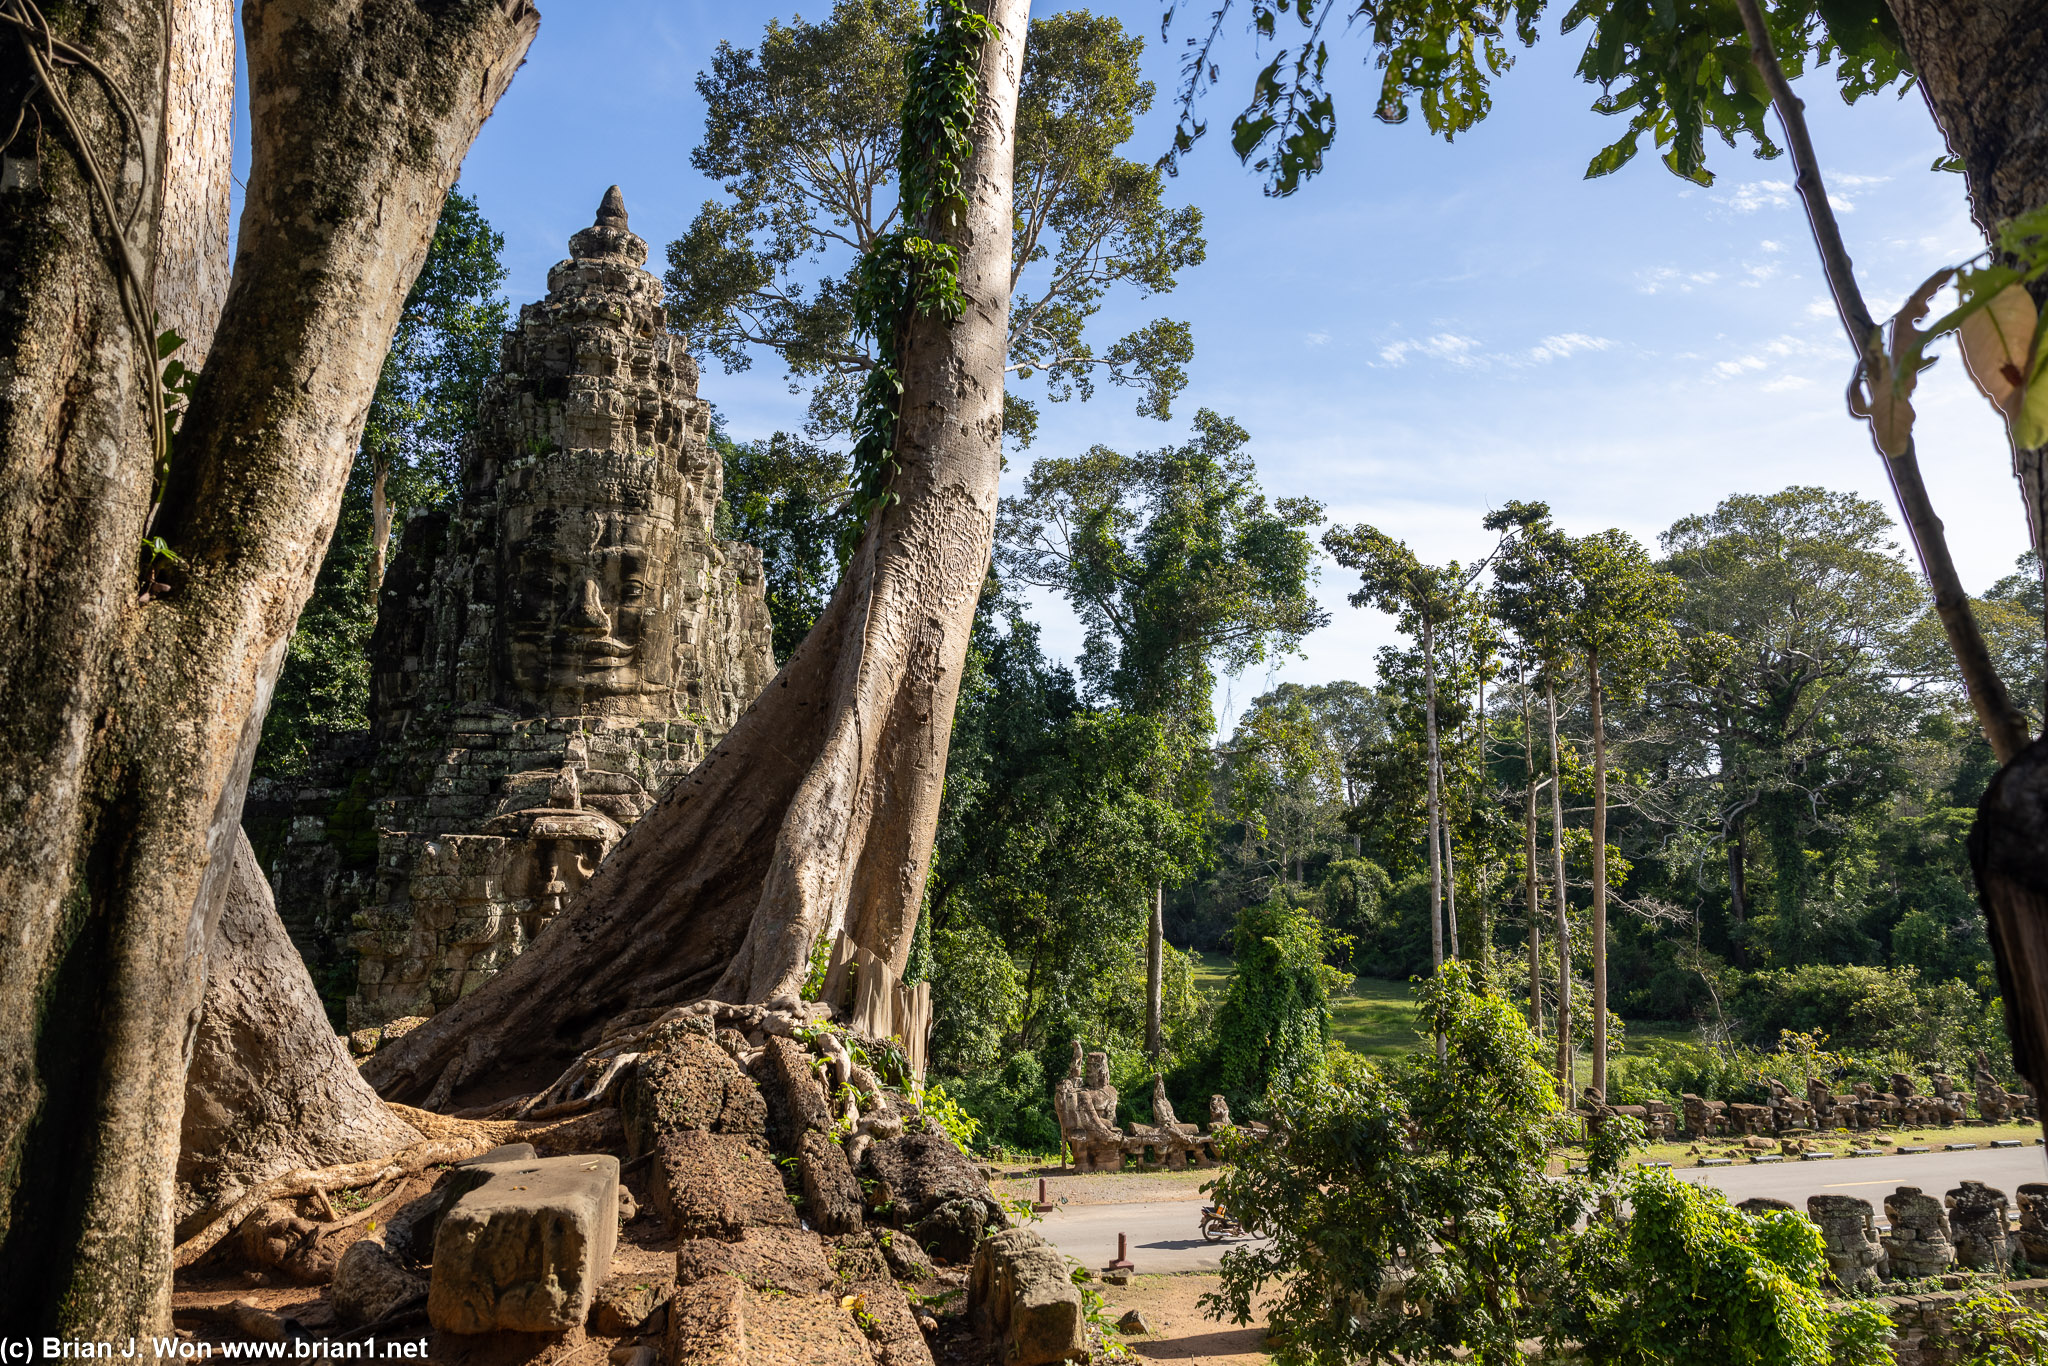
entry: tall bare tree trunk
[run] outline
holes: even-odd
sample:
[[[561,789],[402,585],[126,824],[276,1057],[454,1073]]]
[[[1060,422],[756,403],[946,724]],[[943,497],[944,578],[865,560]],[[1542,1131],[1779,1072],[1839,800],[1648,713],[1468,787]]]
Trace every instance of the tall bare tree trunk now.
[[[1533,720],[1526,677],[1519,663],[1517,667],[1518,686],[1521,693],[1525,748],[1525,868],[1524,887],[1526,906],[1529,1008],[1529,1024],[1532,1033],[1540,1038],[1545,1030],[1542,1002],[1540,897],[1537,867],[1537,823],[1536,802],[1537,782],[1534,769]]]
[[[1433,624],[1425,617],[1423,624],[1423,634],[1426,698],[1426,741],[1428,848],[1430,880],[1430,905],[1432,970],[1440,969],[1444,959],[1443,872],[1439,837],[1441,818]]]
[[[1607,960],[1606,927],[1607,882],[1606,839],[1607,828],[1606,739],[1604,728],[1603,692],[1598,651],[1592,651],[1587,658],[1594,745],[1594,803],[1592,823],[1592,899],[1591,947],[1593,959],[1592,1031],[1593,1035],[1592,1086],[1605,1095],[1607,1070]]]
[[[36,189],[0,198],[0,365],[11,376],[0,405],[0,687],[0,1007],[0,1323],[116,1341],[167,1327],[172,1200],[185,1075],[206,980],[206,953],[227,890],[244,784],[273,680],[327,540],[381,360],[463,154],[530,43],[538,18],[524,0],[252,0],[245,14],[255,150],[235,273],[154,528],[177,556],[140,595],[138,546],[154,489],[156,380],[147,316],[163,206],[159,190],[172,40],[160,2],[106,0],[52,11],[54,34],[96,64],[59,64],[35,95],[44,122]],[[103,81],[117,84],[143,126],[130,126]],[[31,50],[17,35],[0,49],[17,68]],[[120,199],[109,216],[99,184]]]
[[[1163,986],[1163,884],[1155,885],[1155,898],[1149,922],[1147,941],[1148,990],[1147,995],[1147,1054],[1156,1062],[1162,1051],[1161,1025]]]
[[[1551,766],[1551,834],[1558,971],[1557,1022],[1557,1064],[1561,1093],[1569,1105],[1573,1093],[1572,1054],[1572,964],[1564,849],[1561,786],[1561,761],[1554,676],[1546,670],[1545,684]]]
[[[970,305],[956,324],[921,318],[906,344],[897,500],[875,517],[822,617],[779,675],[712,753],[633,827],[566,913],[489,985],[375,1055],[364,1072],[386,1098],[440,1101],[487,1073],[503,1055],[572,1049],[584,1031],[622,1009],[710,996],[735,1001],[795,1000],[816,938],[842,923],[854,939],[901,971],[909,950],[932,848],[953,710],[973,614],[990,556],[997,495],[1010,262],[1012,147],[1028,5],[1025,0],[989,0],[998,34],[983,45],[965,221],[945,232],[961,249],[960,280]]]

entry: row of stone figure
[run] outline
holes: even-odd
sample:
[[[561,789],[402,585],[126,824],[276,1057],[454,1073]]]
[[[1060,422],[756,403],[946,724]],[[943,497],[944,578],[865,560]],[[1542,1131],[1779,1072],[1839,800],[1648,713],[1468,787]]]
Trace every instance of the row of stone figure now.
[[[1880,1277],[1909,1282],[1961,1268],[2004,1273],[2018,1257],[2037,1267],[2048,1265],[2048,1182],[2018,1186],[2018,1229],[2008,1230],[2010,1205],[2006,1194],[1979,1181],[1964,1181],[1940,1200],[1913,1186],[1900,1186],[1882,1202],[1890,1229],[1880,1234],[1870,1201],[1848,1195],[1815,1195],[1808,1198],[1806,1212],[1822,1233],[1834,1278],[1845,1291],[1874,1284]],[[1750,1213],[1795,1209],[1784,1201],[1758,1196],[1738,1206]]]
[[[1850,1093],[1837,1093],[1821,1080],[1808,1078],[1804,1099],[1774,1080],[1765,1104],[1714,1101],[1686,1092],[1678,1110],[1661,1101],[1639,1106],[1608,1106],[1601,1092],[1588,1086],[1582,1095],[1581,1112],[1591,1121],[1610,1114],[1642,1119],[1652,1138],[1678,1138],[1680,1124],[1691,1139],[1719,1136],[1772,1135],[1794,1130],[1857,1130],[1951,1124],[1967,1121],[1972,1100],[1982,1123],[1993,1124],[2022,1122],[2036,1118],[2039,1104],[2032,1094],[2011,1095],[1982,1067],[1974,1077],[1975,1095],[1962,1091],[1946,1074],[1932,1073],[1933,1094],[1921,1094],[1911,1077],[1894,1073],[1888,1092],[1860,1082]]]
[[[1108,1058],[1104,1051],[1084,1052],[1079,1041],[1075,1041],[1069,1073],[1055,1086],[1054,1105],[1063,1138],[1079,1172],[1122,1170],[1127,1157],[1180,1170],[1191,1164],[1209,1167],[1221,1159],[1220,1144],[1226,1133],[1266,1134],[1266,1127],[1255,1123],[1234,1124],[1225,1097],[1210,1096],[1210,1122],[1205,1128],[1179,1122],[1159,1076],[1153,1078],[1152,1104],[1154,1123],[1148,1127],[1130,1122],[1120,1131],[1115,1122],[1120,1093],[1110,1084]]]

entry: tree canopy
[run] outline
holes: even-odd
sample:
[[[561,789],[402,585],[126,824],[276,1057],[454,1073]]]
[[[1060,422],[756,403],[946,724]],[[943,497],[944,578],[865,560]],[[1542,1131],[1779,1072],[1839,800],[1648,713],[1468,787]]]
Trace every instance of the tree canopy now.
[[[670,324],[731,371],[745,370],[762,351],[779,357],[796,388],[810,392],[814,436],[835,437],[850,428],[854,396],[876,359],[856,325],[852,259],[897,226],[896,180],[905,59],[922,22],[920,0],[839,0],[824,21],[770,21],[755,49],[722,43],[696,85],[707,107],[704,137],[692,151],[692,165],[723,186],[725,198],[708,202],[667,254]],[[1161,170],[1118,154],[1156,94],[1138,72],[1143,43],[1113,19],[1071,9],[1031,23],[1017,129],[1015,222],[1007,372],[1016,382],[1044,374],[1048,400],[1091,396],[1098,381],[1139,390],[1139,412],[1165,420],[1185,380],[1193,342],[1187,324],[1160,318],[1104,345],[1089,338],[1090,324],[1113,291],[1163,295],[1205,254],[1199,209],[1166,205]],[[1021,445],[1031,441],[1037,409],[1014,389],[1006,395],[1005,428]]]

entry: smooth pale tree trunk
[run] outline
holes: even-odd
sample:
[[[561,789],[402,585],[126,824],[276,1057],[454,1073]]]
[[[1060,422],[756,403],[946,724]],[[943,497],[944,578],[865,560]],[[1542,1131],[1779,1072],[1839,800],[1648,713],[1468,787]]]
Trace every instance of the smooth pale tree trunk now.
[[[1443,886],[1442,854],[1439,839],[1441,820],[1433,626],[1425,616],[1423,630],[1426,695],[1426,742],[1428,849],[1430,881],[1430,910],[1433,971],[1440,969],[1444,959]]]
[[[1561,1094],[1569,1105],[1573,1089],[1572,1058],[1572,966],[1563,834],[1563,813],[1561,791],[1561,759],[1554,678],[1546,675],[1546,698],[1551,765],[1551,835],[1558,972],[1557,1018],[1557,1064]]]
[[[900,972],[908,956],[933,842],[953,710],[974,611],[991,553],[1000,459],[1002,390],[1009,295],[1012,148],[1028,6],[1025,0],[991,0],[988,11],[1000,33],[983,45],[965,221],[944,230],[959,248],[967,312],[955,323],[920,318],[905,347],[899,498],[876,516],[821,618],[776,679],[706,759],[635,824],[566,913],[489,985],[376,1054],[364,1073],[387,1099],[441,1102],[504,1059],[573,1049],[587,1030],[622,1010],[708,997],[737,1002],[795,1001],[816,939],[837,925]]]
[[[1529,1023],[1532,1034],[1540,1038],[1544,1030],[1542,999],[1540,901],[1537,861],[1537,783],[1534,766],[1533,726],[1527,682],[1518,664],[1517,674],[1522,703],[1525,757],[1525,832],[1524,885],[1527,931]]]
[[[1607,888],[1606,839],[1607,818],[1606,743],[1599,655],[1597,651],[1588,654],[1588,669],[1594,745],[1594,804],[1592,822],[1592,900],[1591,947],[1593,963],[1592,1031],[1593,1035],[1592,1086],[1604,1096],[1606,1088],[1607,1056],[1607,976],[1606,921]]]
[[[1477,904],[1478,958],[1481,979],[1490,985],[1492,981],[1492,912],[1486,873],[1491,864],[1479,861],[1472,870],[1474,885],[1473,893]],[[1484,659],[1479,662],[1475,698],[1474,754],[1475,768],[1482,793],[1486,783],[1485,741],[1486,727],[1484,676]]]
[[[153,494],[155,373],[137,329],[152,292],[118,263],[155,261],[163,206],[153,158],[163,145],[172,41],[161,2],[109,0],[51,11],[58,38],[76,45],[123,91],[143,125],[138,141],[89,66],[63,65],[37,102],[46,122],[35,191],[0,197],[0,365],[11,378],[0,399],[0,711],[0,1085],[0,1323],[116,1342],[167,1328],[173,1196],[185,1075],[206,984],[206,954],[227,891],[244,785],[271,687],[329,534],[381,361],[461,160],[532,39],[538,16],[523,0],[257,0],[245,9],[253,153],[235,271],[154,528],[181,560],[158,570],[164,589],[143,596],[138,547]],[[133,232],[117,247],[78,151],[80,138],[105,170]]]
[[[176,1213],[181,1238],[231,1205],[253,1185],[295,1168],[322,1168],[389,1155],[424,1138],[394,1114],[364,1081],[329,1022],[305,964],[289,938],[247,837],[237,830],[231,881],[208,952],[209,982],[186,1078]]]
[[[1456,872],[1447,807],[1445,802],[1439,821],[1439,835],[1441,839],[1444,876],[1446,957],[1453,962],[1460,957],[1460,951],[1456,902]],[[1440,765],[1439,787],[1448,787],[1442,781]]]
[[[1161,1025],[1163,986],[1163,884],[1155,886],[1155,897],[1149,922],[1147,941],[1148,988],[1147,993],[1147,1053],[1156,1062],[1162,1051]]]
[[[380,452],[373,456],[374,465],[371,492],[372,527],[371,532],[372,558],[370,584],[373,595],[380,586],[385,573],[391,525],[391,511],[387,498],[387,484],[390,467],[388,455]]]
[[[160,329],[175,330],[186,342],[175,356],[191,369],[202,369],[227,295],[232,265],[230,241],[233,106],[235,89],[235,44],[232,0],[171,0],[172,23],[164,115],[165,134],[159,192],[161,201],[152,290]]]

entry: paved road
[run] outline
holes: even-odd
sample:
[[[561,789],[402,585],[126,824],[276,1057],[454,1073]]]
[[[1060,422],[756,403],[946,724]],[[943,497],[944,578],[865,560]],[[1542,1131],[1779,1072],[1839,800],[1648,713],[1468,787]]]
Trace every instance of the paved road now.
[[[1710,1183],[1737,1200],[1759,1195],[1780,1198],[1802,1208],[1807,1195],[1823,1193],[1851,1194],[1870,1200],[1882,1219],[1882,1197],[1901,1184],[1917,1186],[1938,1197],[1964,1179],[1978,1179],[2009,1193],[2027,1181],[2048,1181],[2048,1148],[2031,1148],[1928,1154],[1679,1170],[1685,1179]],[[1211,1244],[1202,1239],[1196,1226],[1202,1197],[1132,1203],[1071,1205],[1048,1215],[1036,1226],[1060,1249],[1090,1267],[1102,1268],[1115,1256],[1118,1233],[1126,1234],[1130,1258],[1140,1273],[1215,1270],[1231,1242]]]

